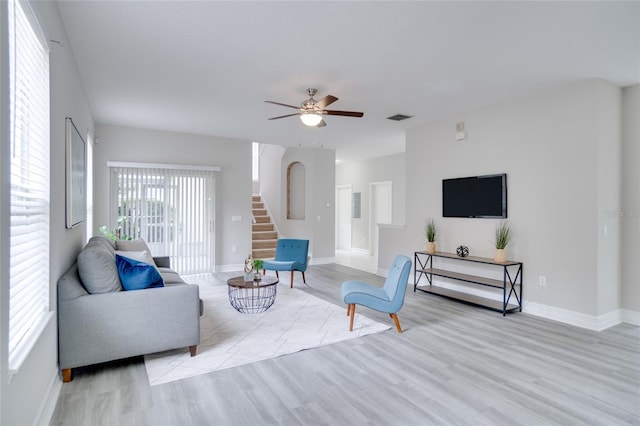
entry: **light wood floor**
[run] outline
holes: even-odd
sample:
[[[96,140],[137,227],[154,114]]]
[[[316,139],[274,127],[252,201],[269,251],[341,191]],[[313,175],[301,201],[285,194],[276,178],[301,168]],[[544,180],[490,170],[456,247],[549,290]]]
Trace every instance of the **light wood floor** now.
[[[56,425],[457,425],[607,425],[640,424],[640,328],[628,325],[620,325],[602,332],[594,332],[520,313],[507,316],[419,292],[414,293],[410,288],[399,317],[405,332],[399,335],[393,328],[385,332],[315,349],[153,387],[149,386],[142,357],[77,370],[73,381],[63,386],[52,423]],[[341,306],[339,291],[342,280],[354,278],[383,284],[381,277],[340,265],[310,266],[307,272],[307,288],[296,275],[296,287]],[[358,307],[356,312],[393,325],[388,315]],[[231,274],[218,274],[214,280],[217,285],[223,285]],[[348,323],[345,307],[345,328]]]

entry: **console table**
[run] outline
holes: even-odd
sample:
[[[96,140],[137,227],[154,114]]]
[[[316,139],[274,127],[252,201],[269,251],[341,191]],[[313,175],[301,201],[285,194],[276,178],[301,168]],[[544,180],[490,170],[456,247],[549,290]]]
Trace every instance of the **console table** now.
[[[418,250],[414,255],[414,291],[419,290],[423,292],[437,295],[501,312],[505,316],[507,312],[522,311],[522,288],[523,262],[507,261],[503,263],[496,262],[492,259],[472,256],[460,257],[453,253],[439,252],[432,254]],[[504,271],[502,280],[467,274],[433,267],[433,258],[440,258],[454,261],[469,262],[487,265],[488,268],[499,267]],[[433,280],[435,276],[498,289],[502,289],[502,301],[482,297],[436,285]],[[428,282],[423,285],[418,285],[423,275]]]

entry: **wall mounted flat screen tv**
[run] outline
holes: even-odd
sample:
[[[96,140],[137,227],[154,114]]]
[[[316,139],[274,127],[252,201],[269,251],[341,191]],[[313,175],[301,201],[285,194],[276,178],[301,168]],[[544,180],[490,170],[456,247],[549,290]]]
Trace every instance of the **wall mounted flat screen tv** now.
[[[443,179],[442,183],[443,217],[491,218],[507,218],[507,185],[506,174],[489,175],[448,179]]]

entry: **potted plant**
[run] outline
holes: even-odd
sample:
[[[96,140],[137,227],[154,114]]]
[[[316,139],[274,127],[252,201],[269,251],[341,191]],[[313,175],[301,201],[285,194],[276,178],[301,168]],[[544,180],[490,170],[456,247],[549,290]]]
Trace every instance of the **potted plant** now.
[[[494,257],[494,261],[498,263],[502,263],[506,262],[506,254],[505,250],[511,238],[511,232],[509,224],[507,221],[503,221],[496,227],[495,236],[495,247],[496,249]]]
[[[436,251],[436,246],[435,242],[437,231],[435,220],[432,218],[426,221],[425,228],[425,235],[427,239],[427,244],[426,253],[430,254],[434,254]]]
[[[264,262],[262,259],[254,259],[253,263],[255,272],[255,280],[261,280],[260,270],[264,269],[263,268]]]

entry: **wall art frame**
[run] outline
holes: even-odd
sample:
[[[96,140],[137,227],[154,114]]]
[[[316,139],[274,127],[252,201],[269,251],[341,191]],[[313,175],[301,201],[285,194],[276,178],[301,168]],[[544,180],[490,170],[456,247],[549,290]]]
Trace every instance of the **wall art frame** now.
[[[87,203],[86,182],[86,142],[70,117],[66,117],[65,122],[65,129],[66,151],[65,161],[66,165],[66,228],[70,229],[75,227],[86,220],[86,207]]]

